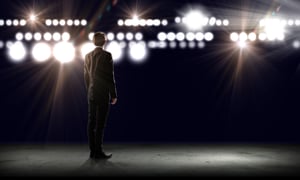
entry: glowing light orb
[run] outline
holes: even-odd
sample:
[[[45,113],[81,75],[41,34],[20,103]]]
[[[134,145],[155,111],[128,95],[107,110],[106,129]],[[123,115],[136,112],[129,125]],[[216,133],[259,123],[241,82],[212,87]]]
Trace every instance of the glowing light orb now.
[[[159,32],[161,33],[158,33],[157,37],[159,41],[165,41],[167,38],[167,34],[163,32]]]
[[[53,40],[56,41],[60,41],[61,37],[61,34],[57,32],[56,31],[53,35]]]
[[[54,26],[58,26],[59,25],[59,21],[56,19],[52,20],[53,27]]]
[[[114,34],[110,32],[110,33],[107,34],[107,39],[110,41],[114,40],[115,36]]]
[[[123,50],[121,46],[118,42],[114,41],[111,41],[111,42],[107,44],[106,49],[106,50],[112,54],[113,61],[115,62],[119,62],[121,59],[123,55]]]
[[[54,56],[59,62],[64,63],[68,63],[75,59],[75,50],[74,45],[68,42],[60,42],[56,44],[53,49],[53,54]]]
[[[13,19],[13,24],[14,26],[18,26],[19,24],[19,22],[16,18],[14,21]]]
[[[204,34],[201,32],[197,32],[195,36],[196,40],[198,41],[202,41],[204,38]]]
[[[225,19],[224,21],[223,19],[223,25],[225,26],[229,26],[229,20]]]
[[[4,26],[5,23],[3,19],[0,19],[0,26]]]
[[[52,24],[52,23],[51,19],[47,19],[45,22],[46,26],[51,26]]]
[[[168,25],[168,21],[165,19],[164,18],[161,22],[161,23],[163,26],[167,26]]]
[[[293,46],[295,49],[299,49],[300,47],[300,41],[297,40],[293,42]]]
[[[264,41],[267,39],[267,35],[264,33],[260,33],[259,36],[259,40]]]
[[[146,45],[144,43],[138,42],[140,43],[135,43],[131,45],[130,44],[129,54],[131,58],[132,61],[136,63],[140,63],[144,62],[145,58],[146,60],[147,52]]]
[[[117,39],[121,41],[124,40],[125,36],[123,32],[122,34],[121,32],[117,34]]]
[[[35,39],[33,40],[39,41],[43,38],[42,37],[41,33],[37,32],[38,33],[35,33],[33,38]]]
[[[25,34],[25,40],[30,41],[31,41],[33,37],[32,33],[29,32]]]
[[[21,19],[20,22],[20,26],[25,26],[27,23],[28,22],[24,19]]]
[[[176,34],[172,32],[169,32],[167,35],[167,39],[170,41],[174,41],[176,38]]]
[[[12,25],[12,21],[10,20],[6,20],[6,24],[7,26],[11,26]]]
[[[277,39],[279,38],[277,37],[282,37],[283,34],[284,36],[285,30],[285,25],[282,24],[279,19],[268,19],[266,22],[265,28],[265,32],[267,35],[268,40],[273,41]]]
[[[135,34],[135,38],[137,41],[141,41],[143,38],[143,34],[139,32]]]
[[[244,41],[240,41],[237,43],[240,48],[243,49],[247,47],[247,43]]]
[[[134,36],[132,33],[127,33],[126,35],[126,39],[129,41],[133,40]]]
[[[51,57],[51,49],[49,45],[45,43],[41,42],[42,43],[38,43],[34,45],[32,51],[32,55],[35,61],[38,62],[43,62],[47,60]]]
[[[94,32],[90,32],[92,33],[89,33],[88,37],[90,41],[93,41],[93,38],[95,33]]]
[[[33,14],[31,14],[29,18],[29,19],[31,22],[35,22],[37,20],[37,16]]]
[[[203,15],[200,12],[196,11],[191,11],[191,12],[187,14],[184,18],[184,22],[190,30],[198,30],[202,28],[202,25],[201,20],[203,19]]]
[[[53,38],[52,37],[51,33],[47,32],[44,34],[44,40],[49,41]]]
[[[239,37],[238,33],[234,32],[235,33],[231,33],[230,38],[231,40],[235,42],[238,41]]]
[[[195,34],[191,32],[190,32],[186,34],[186,38],[188,41],[192,41],[195,40]]]
[[[95,49],[96,46],[92,43],[90,42],[88,42],[84,44],[81,46],[81,54],[84,61],[86,55]]]
[[[67,19],[67,24],[68,26],[72,26],[74,22],[72,21],[74,20],[69,19],[68,21]]]
[[[208,33],[205,33],[204,38],[206,41],[212,41],[214,39],[214,35],[210,32],[206,32]]]
[[[22,41],[24,37],[22,33],[18,32],[15,37],[17,41]]]
[[[247,41],[248,40],[248,36],[247,33],[243,32],[241,34],[240,32],[239,39],[241,41]]]
[[[117,23],[119,27],[120,26],[123,26],[124,25],[124,21],[121,19],[119,19]]]
[[[23,43],[18,41],[16,42],[11,45],[10,46],[8,50],[8,54],[12,61],[17,63],[23,61],[21,60],[25,60],[24,59],[27,54],[26,48],[25,47]]]
[[[71,33],[65,32],[63,34],[62,32],[61,39],[64,41],[69,41],[71,37],[70,34]]]
[[[180,32],[176,34],[176,39],[179,41],[183,41],[185,38],[185,34],[181,32]]]
[[[82,26],[86,26],[87,24],[87,20],[83,19],[82,21],[81,19],[81,24]]]
[[[75,21],[74,19],[74,24],[75,26],[79,26],[80,24],[80,20],[76,19]]]
[[[59,22],[60,26],[65,26],[66,22],[64,19],[61,19]]]
[[[248,39],[251,41],[255,41],[257,37],[255,33],[253,32],[252,32],[248,35]]]

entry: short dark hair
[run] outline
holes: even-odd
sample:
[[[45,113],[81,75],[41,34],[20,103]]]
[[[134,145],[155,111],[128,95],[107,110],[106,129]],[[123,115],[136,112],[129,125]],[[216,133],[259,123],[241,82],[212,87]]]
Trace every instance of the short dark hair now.
[[[106,42],[106,37],[105,33],[101,32],[96,32],[93,37],[93,42],[95,45],[96,46],[104,46],[104,45]]]

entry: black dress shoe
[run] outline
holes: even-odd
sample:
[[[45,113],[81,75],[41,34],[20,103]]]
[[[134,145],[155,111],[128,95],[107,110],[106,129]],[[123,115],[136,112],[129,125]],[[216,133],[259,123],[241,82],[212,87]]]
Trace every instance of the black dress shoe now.
[[[112,154],[106,154],[103,152],[101,153],[95,154],[94,159],[108,159],[112,157]]]

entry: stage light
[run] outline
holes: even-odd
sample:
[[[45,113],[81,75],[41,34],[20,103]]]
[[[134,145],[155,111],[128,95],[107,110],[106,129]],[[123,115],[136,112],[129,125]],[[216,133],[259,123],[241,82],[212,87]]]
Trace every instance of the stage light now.
[[[187,43],[183,41],[179,43],[179,47],[182,49],[186,48],[187,44]]]
[[[60,41],[61,37],[61,34],[57,32],[55,32],[52,37],[53,37],[53,40],[56,41]]]
[[[28,32],[25,34],[25,40],[30,41],[31,41],[33,37],[32,33]]]
[[[224,21],[223,19],[223,24],[224,26],[228,26],[229,24],[229,20],[225,19]]]
[[[216,22],[217,27],[218,26],[221,26],[222,25],[222,21],[218,19]]]
[[[63,34],[62,32],[61,39],[64,41],[69,41],[71,37],[70,34],[71,33],[65,32]]]
[[[241,41],[237,42],[238,46],[242,49],[246,48],[247,46],[246,42],[244,41]]]
[[[13,43],[9,48],[8,50],[8,54],[12,61],[17,63],[23,61],[21,60],[25,60],[24,59],[27,54],[26,48],[25,47],[22,42],[16,41],[18,42]]]
[[[119,32],[117,35],[117,39],[120,41],[124,40],[125,37],[124,33]]]
[[[255,33],[253,32],[252,32],[248,35],[248,39],[251,41],[255,41],[257,37]]]
[[[74,24],[75,26],[79,26],[80,24],[80,22],[77,18],[75,21],[74,19]]]
[[[280,25],[284,27],[288,25],[288,24],[287,20],[281,20]]]
[[[14,26],[18,26],[19,24],[19,22],[16,18],[14,21],[13,19],[13,24]]]
[[[85,60],[85,56],[89,53],[94,50],[96,46],[92,43],[90,42],[86,42],[88,43],[84,43],[81,47],[81,53],[83,60]]]
[[[108,41],[110,41],[114,40],[114,36],[115,37],[113,33],[109,32],[108,34],[107,32],[107,37]]]
[[[293,42],[293,46],[295,49],[299,49],[300,47],[300,41],[296,40]]]
[[[34,40],[39,41],[43,38],[42,37],[41,33],[38,33],[38,32],[34,34]]]
[[[234,32],[232,34],[231,32],[230,39],[235,42],[239,40],[239,36],[238,33]]]
[[[176,38],[178,41],[182,41],[186,38],[185,37],[184,33],[180,32],[176,34]]]
[[[24,19],[21,19],[20,22],[20,26],[25,26],[27,23],[28,22]]]
[[[185,19],[184,21],[186,22],[184,22],[190,30],[198,30],[202,28],[202,24],[201,22],[203,18],[202,14],[200,12],[196,11],[192,11],[188,13],[184,18]]]
[[[204,34],[201,32],[197,32],[195,36],[196,40],[198,41],[202,41],[204,38]]]
[[[189,41],[194,41],[195,39],[195,34],[191,32],[190,32],[186,34],[186,39]]]
[[[120,26],[123,26],[124,25],[124,21],[121,19],[119,19],[117,23],[119,27]]]
[[[13,46],[14,43],[11,41],[7,41],[6,44],[6,48],[9,49]]]
[[[156,26],[160,26],[161,22],[159,19],[155,19],[154,21],[153,19],[153,25]]]
[[[59,22],[60,26],[65,26],[66,22],[64,19],[61,19]]]
[[[203,19],[201,21],[202,26],[207,26],[209,22],[209,18],[207,17],[203,17]]]
[[[193,42],[189,42],[188,44],[188,47],[192,49],[196,47],[196,43],[192,41]]]
[[[277,38],[279,41],[283,41],[285,39],[285,35],[283,34],[279,34],[278,33]]]
[[[52,37],[51,33],[47,32],[44,34],[44,40],[49,41],[53,38]]]
[[[147,25],[147,23],[145,19],[141,19],[140,21],[139,19],[139,25],[143,27]]]
[[[171,49],[175,49],[177,47],[177,43],[173,41],[169,43],[169,46]]]
[[[198,43],[198,48],[203,49],[205,47],[205,43],[202,41]]]
[[[82,21],[81,19],[81,24],[82,26],[86,26],[87,24],[87,20],[83,19]]]
[[[163,41],[161,41],[157,43],[157,47],[161,49],[163,49],[167,48],[167,42]]]
[[[58,26],[59,25],[59,21],[56,19],[52,20],[53,27],[54,26]]]
[[[239,34],[239,40],[242,41],[247,41],[248,37],[247,33],[243,32]]]
[[[132,20],[130,19],[126,19],[124,23],[126,27],[127,26],[132,26]]]
[[[163,26],[167,26],[168,25],[168,21],[165,19],[164,18],[161,22],[161,23]]]
[[[93,41],[94,35],[96,33],[92,32],[90,34],[89,32],[88,39],[91,41]]]
[[[266,24],[266,20],[265,19],[261,19],[259,25],[261,26],[259,27],[264,27]]]
[[[279,35],[281,38],[282,36],[285,32],[285,26],[281,24],[279,19],[268,19],[266,23],[265,30],[265,32],[267,35],[268,40],[272,41],[276,39],[278,39]]]
[[[215,25],[216,21],[216,19],[217,18],[214,17],[210,18],[209,25],[211,26]]]
[[[119,41],[119,45],[122,49],[126,48],[127,44],[125,41],[121,41],[120,43]]]
[[[5,24],[4,20],[2,19],[0,19],[0,26],[4,26]]]
[[[300,26],[300,20],[296,20],[295,23],[296,26]]]
[[[206,34],[205,32],[204,39],[207,41],[212,41],[214,37],[212,33],[211,32],[207,32]]]
[[[264,41],[268,38],[267,37],[266,33],[260,33],[259,36],[259,40]]]
[[[167,38],[167,34],[163,32],[159,32],[161,33],[158,33],[157,37],[159,41],[165,41]]]
[[[294,24],[294,20],[290,20],[292,19],[288,20],[288,24],[289,26],[293,26]]]
[[[67,19],[67,24],[68,26],[72,26],[74,22],[72,21],[74,20],[69,19],[68,21]]]
[[[7,26],[11,26],[12,25],[12,21],[10,20],[6,20],[6,24]]]
[[[147,50],[145,44],[146,43],[139,42],[137,43],[132,44],[129,48],[129,54],[133,62],[138,63],[143,63],[146,58],[147,54]]]
[[[134,15],[132,19],[132,25],[135,26],[135,27],[139,25],[139,19],[137,15]]]
[[[133,40],[134,37],[132,33],[127,33],[126,35],[126,39],[129,41]]]
[[[167,35],[167,39],[170,41],[174,41],[176,38],[176,37],[175,33],[171,32],[170,31]]]
[[[4,42],[2,41],[0,41],[0,48],[1,50],[4,46]]]
[[[45,43],[41,42],[36,44],[33,46],[32,52],[32,55],[35,61],[38,62],[43,62],[47,60],[51,57],[51,49],[49,45]]]
[[[148,43],[148,47],[151,49],[153,49],[157,47],[157,43],[154,41],[149,41]]]
[[[175,17],[175,20],[174,18],[175,23],[178,23],[176,24],[181,23],[181,18],[179,17]]]
[[[52,24],[52,20],[51,19],[47,19],[45,22],[46,26],[51,26]]]
[[[75,50],[74,45],[68,42],[60,42],[56,44],[55,45],[53,49],[53,54],[56,59],[62,63],[67,63],[73,61],[75,57]]]
[[[123,50],[119,43],[115,41],[112,41],[108,43],[105,49],[111,53],[112,55],[113,61],[115,62],[119,62],[123,56]]]
[[[146,25],[149,26],[153,26],[153,22],[154,23],[152,19],[148,19],[146,22]]]
[[[17,32],[15,37],[17,41],[22,41],[24,37],[22,33],[18,32],[18,34]]]
[[[29,17],[29,19],[31,22],[35,22],[37,20],[37,16],[35,14],[31,14]]]
[[[141,41],[143,38],[143,34],[139,32],[135,34],[135,38],[137,41]]]

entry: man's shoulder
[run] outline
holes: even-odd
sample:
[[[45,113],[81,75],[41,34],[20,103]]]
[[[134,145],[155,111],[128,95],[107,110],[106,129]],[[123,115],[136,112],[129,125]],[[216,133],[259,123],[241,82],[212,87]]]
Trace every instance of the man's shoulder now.
[[[111,53],[105,50],[103,50],[103,53],[108,56],[111,56]]]

